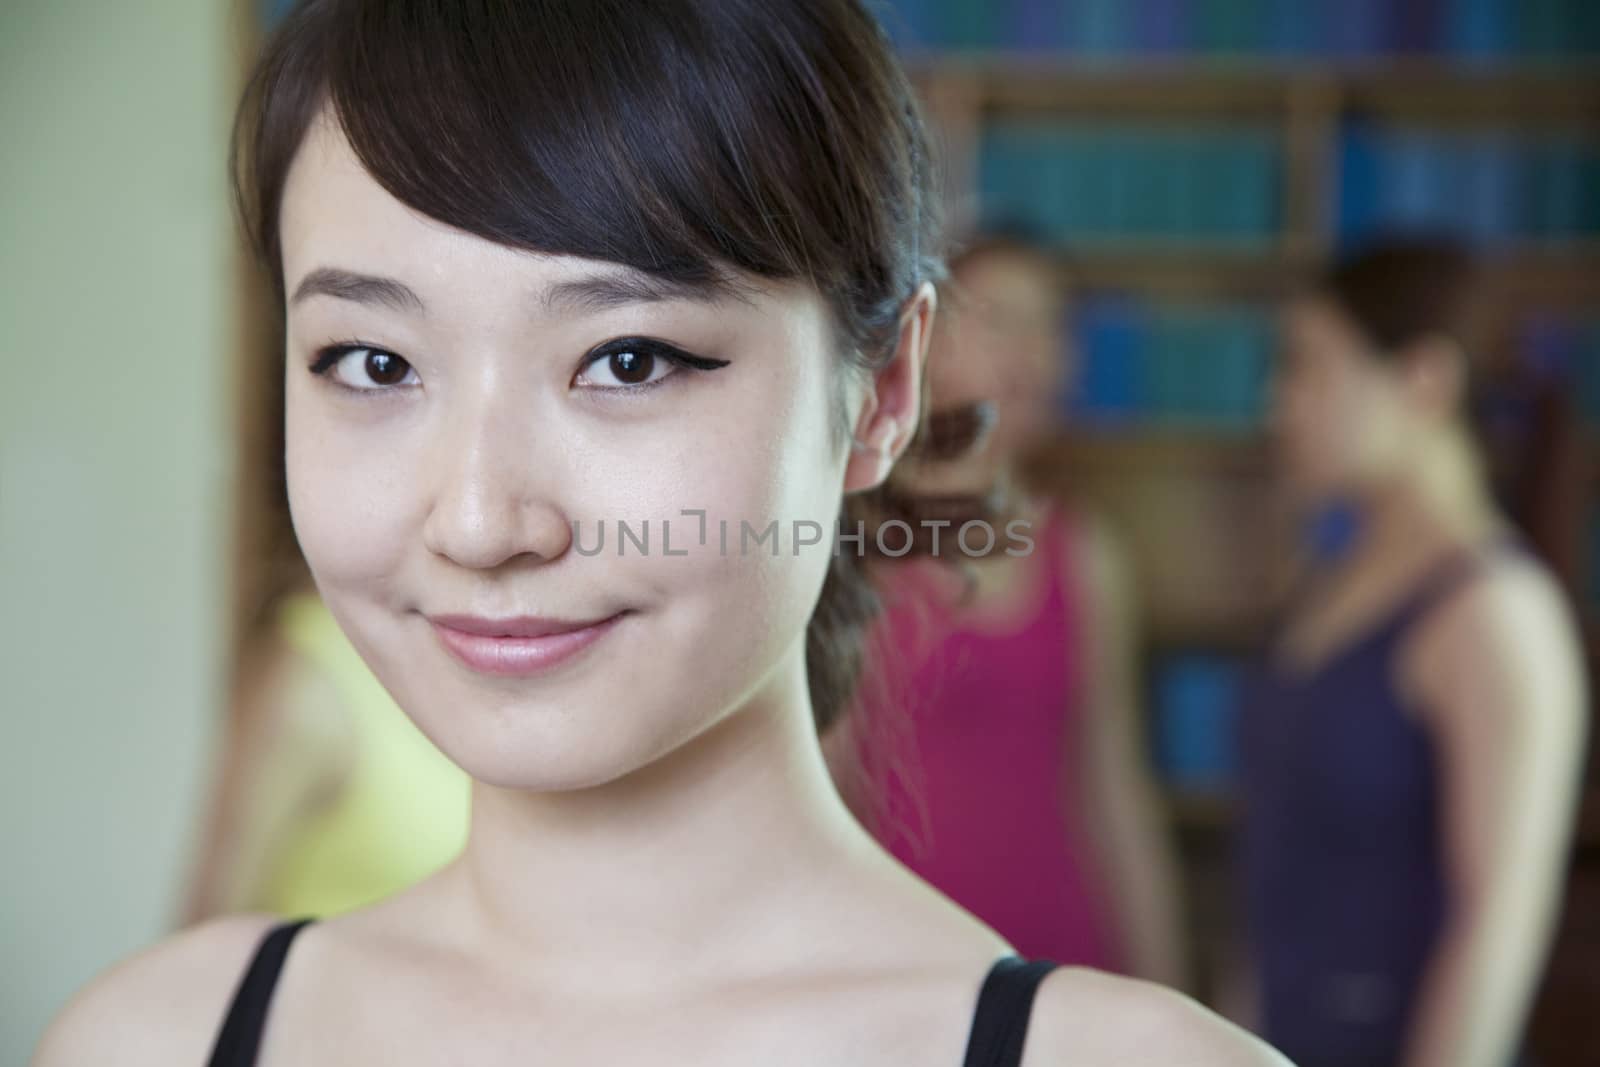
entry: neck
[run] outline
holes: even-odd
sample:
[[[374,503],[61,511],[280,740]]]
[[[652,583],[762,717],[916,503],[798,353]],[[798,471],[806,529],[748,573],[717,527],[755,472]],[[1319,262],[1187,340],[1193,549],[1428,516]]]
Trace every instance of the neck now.
[[[1366,517],[1365,543],[1367,552],[1386,552],[1396,545],[1431,551],[1443,545],[1475,544],[1496,529],[1501,523],[1483,483],[1483,475],[1473,447],[1463,431],[1452,430],[1429,441],[1399,474],[1362,494],[1362,510]]]
[[[757,696],[666,756],[604,785],[565,792],[529,792],[474,783],[469,840],[461,860],[450,871],[462,907],[488,944],[517,946],[538,970],[557,969],[569,979],[586,972],[613,986],[620,971],[652,984],[669,972],[674,982],[731,970],[735,954],[759,953],[778,931],[774,915],[793,915],[816,896],[821,875],[840,872],[844,849],[859,848],[863,834],[844,807],[826,770],[812,721],[801,642]]]

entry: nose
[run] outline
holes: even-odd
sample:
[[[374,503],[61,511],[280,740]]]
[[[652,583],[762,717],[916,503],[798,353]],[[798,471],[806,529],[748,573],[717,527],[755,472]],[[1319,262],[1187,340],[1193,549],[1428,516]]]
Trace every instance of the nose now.
[[[546,562],[559,558],[571,543],[571,527],[558,501],[562,461],[552,442],[535,440],[533,416],[490,389],[482,400],[447,416],[430,452],[432,496],[423,526],[423,540],[429,551],[470,569],[489,570],[521,557]]]

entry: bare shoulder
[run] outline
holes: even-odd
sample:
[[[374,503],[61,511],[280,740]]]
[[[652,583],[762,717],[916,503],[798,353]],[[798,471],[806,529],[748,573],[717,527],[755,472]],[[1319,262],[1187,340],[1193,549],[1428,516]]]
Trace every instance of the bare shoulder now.
[[[1504,557],[1446,598],[1419,626],[1412,650],[1422,692],[1448,706],[1453,695],[1464,692],[1502,697],[1517,694],[1507,706],[1543,708],[1560,715],[1577,703],[1582,685],[1581,652],[1578,645],[1576,620],[1555,578],[1538,561],[1518,555]]]
[[[1507,553],[1452,593],[1430,617],[1431,628],[1438,636],[1459,638],[1477,633],[1505,637],[1519,633],[1531,625],[1542,631],[1567,626],[1569,612],[1558,582],[1542,563],[1527,555]]]
[[[1050,973],[1038,988],[1026,1044],[1022,1067],[1050,1067],[1092,1063],[1104,1067],[1166,1067],[1177,1062],[1193,1067],[1289,1067],[1289,1061],[1258,1039],[1184,995],[1155,984],[1078,967],[1061,967]]]
[[[239,978],[265,933],[278,920],[266,915],[236,915],[209,920],[175,934],[102,972],[69,1001],[49,1026],[33,1057],[32,1067],[76,1067],[93,1064],[108,1067],[142,1067],[147,1064],[204,1063]]]

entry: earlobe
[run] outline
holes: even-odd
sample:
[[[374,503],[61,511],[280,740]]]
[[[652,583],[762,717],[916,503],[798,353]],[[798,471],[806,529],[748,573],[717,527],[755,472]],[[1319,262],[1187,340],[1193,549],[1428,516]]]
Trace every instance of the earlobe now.
[[[845,492],[865,491],[877,488],[886,480],[895,462],[893,444],[899,429],[897,421],[890,416],[878,420],[867,438],[852,437],[851,456],[846,469]]]
[[[884,452],[898,431],[898,423],[891,416],[881,420],[866,440],[856,437],[852,437],[852,451],[858,453]]]

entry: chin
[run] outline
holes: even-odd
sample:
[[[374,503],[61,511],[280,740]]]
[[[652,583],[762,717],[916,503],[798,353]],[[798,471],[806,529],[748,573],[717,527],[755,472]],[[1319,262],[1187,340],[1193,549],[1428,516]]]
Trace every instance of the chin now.
[[[694,726],[664,707],[649,708],[637,700],[624,701],[612,690],[612,697],[575,698],[555,706],[544,700],[488,702],[468,696],[447,697],[444,707],[474,708],[470,714],[439,723],[418,722],[440,750],[474,780],[497,787],[536,792],[566,792],[604,786],[648,766],[694,732]]]
[[[702,669],[699,678],[668,666],[677,660],[663,653],[661,658],[611,654],[590,658],[557,677],[527,679],[483,678],[465,671],[451,659],[417,655],[401,668],[400,703],[436,747],[473,779],[495,787],[537,792],[575,791],[607,785],[650,766],[692,740],[719,718],[717,710],[733,703],[742,677]]]
[[[594,753],[554,758],[546,748],[510,745],[496,752],[447,754],[476,782],[502,789],[534,793],[560,793],[581,791],[605,786],[625,777],[648,764],[649,760],[623,758],[622,753]]]
[[[670,731],[646,730],[648,723],[612,724],[615,728],[578,725],[564,737],[553,731],[514,731],[512,736],[453,736],[438,747],[474,781],[500,789],[549,794],[578,792],[611,786],[666,766],[678,754],[697,744],[721,719],[688,721],[672,719]]]

